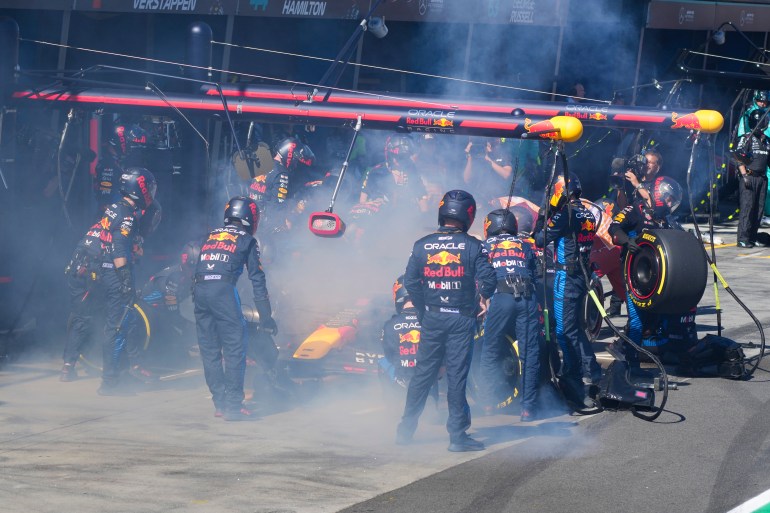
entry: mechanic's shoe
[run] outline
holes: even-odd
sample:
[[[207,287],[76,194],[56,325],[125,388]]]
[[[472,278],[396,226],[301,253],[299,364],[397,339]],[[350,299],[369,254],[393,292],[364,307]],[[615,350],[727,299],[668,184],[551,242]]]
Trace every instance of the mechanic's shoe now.
[[[117,383],[111,383],[103,382],[100,386],[97,391],[98,394],[102,396],[123,396],[130,395],[124,388],[119,387]]]
[[[751,242],[744,241],[740,241],[737,243],[737,247],[742,248],[748,249],[756,247],[755,246],[755,244]]]
[[[459,452],[480,451],[485,449],[485,444],[474,439],[465,433],[463,434],[453,440],[450,440],[450,444],[447,449],[451,452]]]
[[[152,372],[137,364],[130,367],[129,374],[136,379],[145,383],[152,383],[158,380]]]
[[[252,411],[242,407],[239,411],[226,411],[223,415],[225,421],[255,421],[259,419],[255,412]]]
[[[609,307],[606,312],[609,317],[617,317],[621,315],[621,308],[623,301],[616,298],[614,294],[612,294]]]
[[[224,413],[223,410],[219,409],[216,409],[214,415],[215,418],[220,418],[224,417]]]
[[[770,227],[770,216],[763,216],[760,222],[760,226],[763,227]]]
[[[536,416],[535,415],[531,410],[524,409],[521,411],[520,420],[522,422],[531,422],[536,420]]]
[[[59,381],[64,382],[71,382],[76,380],[78,376],[77,375],[74,364],[69,363],[65,363],[61,370]]]

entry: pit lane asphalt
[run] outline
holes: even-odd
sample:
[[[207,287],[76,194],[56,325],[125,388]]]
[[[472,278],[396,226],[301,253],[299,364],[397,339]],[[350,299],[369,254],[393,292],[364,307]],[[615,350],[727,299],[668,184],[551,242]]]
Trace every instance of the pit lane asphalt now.
[[[671,391],[665,413],[654,424],[642,421],[625,412],[606,412],[590,417],[562,416],[522,426],[516,416],[475,416],[471,433],[488,443],[486,452],[458,454],[448,452],[445,428],[425,414],[413,445],[401,448],[392,442],[400,411],[383,406],[376,382],[339,379],[310,387],[307,402],[278,412],[266,411],[258,422],[230,423],[214,418],[210,398],[200,376],[171,381],[126,397],[96,396],[97,378],[85,378],[72,383],[58,383],[59,359],[47,355],[16,362],[0,371],[0,503],[6,512],[161,512],[174,511],[323,512],[328,511],[387,512],[588,511],[723,512],[770,488],[768,427],[769,423],[770,363],[764,363],[750,382],[698,377],[681,383],[679,390]],[[718,249],[718,269],[765,326],[770,319],[767,289],[769,249],[744,250],[729,246]],[[724,336],[759,342],[750,319],[722,289]],[[715,331],[714,299],[710,276],[697,321],[702,333]],[[721,228],[725,241],[734,241],[734,227]]]

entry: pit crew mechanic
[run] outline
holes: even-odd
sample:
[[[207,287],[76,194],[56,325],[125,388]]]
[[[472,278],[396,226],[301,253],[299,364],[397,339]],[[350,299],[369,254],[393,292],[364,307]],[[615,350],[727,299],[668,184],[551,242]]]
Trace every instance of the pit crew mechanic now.
[[[99,277],[105,289],[106,299],[106,326],[105,331],[108,335],[103,346],[103,360],[102,383],[97,393],[103,395],[112,395],[121,393],[118,387],[121,356],[126,346],[126,327],[132,325],[133,311],[130,307],[135,301],[135,285],[132,258],[132,248],[143,210],[148,208],[152,205],[156,191],[156,182],[152,173],[145,168],[129,168],[121,177],[120,190],[123,197],[120,201],[106,208],[103,217],[99,223],[102,252],[101,270]]]
[[[588,262],[596,231],[595,218],[583,205],[580,200],[582,189],[577,176],[570,174],[569,185],[565,183],[564,174],[556,176],[552,185],[552,194],[549,201],[554,213],[548,221],[547,231],[542,229],[546,221],[543,216],[538,216],[534,236],[537,247],[543,248],[553,241],[555,253],[554,306],[556,322],[556,337],[563,354],[560,378],[566,398],[576,410],[594,408],[595,404],[589,393],[591,388],[602,375],[592,347],[580,323],[580,313],[587,290],[583,269],[589,269]]]
[[[139,296],[146,306],[145,313],[152,318],[153,338],[167,345],[173,344],[175,339],[182,338],[188,340],[189,323],[183,319],[179,313],[179,304],[191,296],[194,274],[200,255],[200,245],[196,242],[188,242],[183,247],[177,264],[165,268],[151,276],[144,285]],[[132,364],[129,372],[135,377],[141,380],[153,377],[148,369],[140,348],[130,343],[129,348],[129,356]],[[179,354],[185,354],[190,348],[185,348]]]
[[[278,229],[291,228],[290,222],[287,218],[293,206],[291,203],[298,188],[307,181],[298,177],[300,164],[307,167],[312,166],[316,158],[311,148],[295,137],[289,137],[283,139],[276,144],[273,167],[266,175],[261,175],[254,178],[249,187],[249,197],[256,202],[263,218],[263,225],[266,221],[271,229]]]
[[[387,138],[385,145],[385,161],[367,170],[364,177],[359,198],[359,203],[375,202],[381,205],[398,205],[401,212],[408,212],[408,206],[412,205],[422,212],[426,212],[428,207],[427,202],[428,194],[414,161],[418,153],[418,149],[414,140],[408,135],[394,135]]]
[[[379,359],[379,365],[383,376],[390,385],[387,389],[392,392],[398,392],[399,402],[403,401],[405,392],[413,375],[417,360],[417,355],[421,334],[421,326],[413,303],[403,284],[404,275],[400,275],[393,284],[393,297],[396,313],[389,320],[384,323],[381,338],[384,357]],[[430,395],[437,407],[438,398],[438,381],[431,386]]]
[[[521,420],[527,422],[536,419],[536,402],[540,370],[540,334],[542,328],[537,300],[533,289],[537,265],[535,255],[529,243],[518,237],[518,226],[516,218],[510,210],[498,209],[487,214],[484,222],[485,240],[482,244],[482,253],[487,256],[496,272],[497,288],[490,301],[484,324],[484,341],[482,349],[480,367],[488,403],[494,404],[499,400],[495,395],[496,384],[502,380],[499,363],[502,350],[507,343],[506,334],[515,332],[519,345],[519,356],[522,362]]]
[[[475,217],[476,203],[472,195],[462,190],[453,190],[446,193],[440,203],[438,214],[439,230],[415,241],[404,277],[404,284],[416,308],[422,329],[414,376],[409,384],[403,417],[397,429],[396,444],[409,444],[412,439],[432,385],[444,360],[446,365],[447,395],[449,414],[446,426],[450,436],[449,450],[454,452],[483,450],[485,446],[465,433],[472,423],[466,395],[466,385],[472,352],[472,342],[476,327],[476,314],[479,307],[476,297],[477,287],[483,301],[491,296],[496,286],[494,269],[481,251],[481,241],[467,233]],[[487,306],[482,304],[482,313]]]
[[[645,228],[670,228],[667,218],[670,213],[676,210],[682,199],[682,190],[677,182],[667,176],[659,176],[655,180],[652,190],[653,202],[650,206],[645,199],[640,197],[617,214],[607,230],[616,244],[623,247],[620,261],[624,261],[627,252],[637,253],[640,249],[635,240]],[[636,307],[630,292],[626,292],[626,304],[628,312],[628,319],[627,336],[636,344],[641,346],[643,330],[650,328],[650,314]],[[632,375],[645,377],[646,373],[640,369],[638,352],[623,342],[617,342],[610,349],[620,353],[627,360]]]
[[[224,227],[213,230],[202,245],[195,272],[193,296],[194,300],[196,324],[205,378],[215,406],[215,415],[229,421],[256,420],[254,413],[243,406],[247,342],[246,323],[236,285],[245,265],[252,283],[255,306],[259,314],[261,328],[275,333],[278,327],[272,317],[272,311],[268,294],[265,275],[260,262],[258,245],[254,237],[259,221],[259,211],[256,203],[248,197],[235,196],[227,203],[224,213]]]

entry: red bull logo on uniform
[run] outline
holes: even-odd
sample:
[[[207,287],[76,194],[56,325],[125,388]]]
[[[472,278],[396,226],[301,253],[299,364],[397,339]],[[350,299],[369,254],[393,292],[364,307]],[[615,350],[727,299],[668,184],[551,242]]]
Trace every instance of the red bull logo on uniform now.
[[[518,242],[507,240],[505,240],[493,245],[493,249],[501,249],[505,250],[512,249],[517,249],[522,250],[522,244]]]
[[[400,343],[409,343],[416,344],[420,342],[420,330],[413,329],[403,334],[398,334]]]
[[[427,264],[437,264],[443,266],[450,264],[461,264],[461,253],[453,254],[446,251],[442,251],[433,255],[429,254],[427,256]]]
[[[211,234],[208,239],[210,241],[224,241],[237,242],[237,236],[226,232],[220,232],[215,234]]]

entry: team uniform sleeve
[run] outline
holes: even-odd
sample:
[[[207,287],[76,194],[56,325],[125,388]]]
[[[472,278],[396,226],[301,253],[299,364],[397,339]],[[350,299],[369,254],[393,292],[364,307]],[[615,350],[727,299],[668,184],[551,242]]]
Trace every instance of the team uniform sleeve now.
[[[416,259],[413,251],[409,258],[404,276],[404,286],[409,294],[414,305],[419,313],[424,312],[425,308],[425,302],[422,281],[422,274],[420,268],[420,262]]]
[[[260,262],[259,253],[256,240],[252,239],[249,245],[246,263],[249,278],[252,284],[255,303],[259,304],[260,302],[269,301],[269,297],[267,289],[266,277]]]
[[[483,245],[480,244],[475,259],[477,286],[480,294],[485,298],[490,298],[494,293],[497,283],[495,271],[491,264],[487,255],[482,250]]]
[[[119,223],[116,223],[111,231],[112,237],[112,259],[125,258],[130,261],[133,247],[133,233],[136,220],[133,215],[129,214],[124,216]]]

